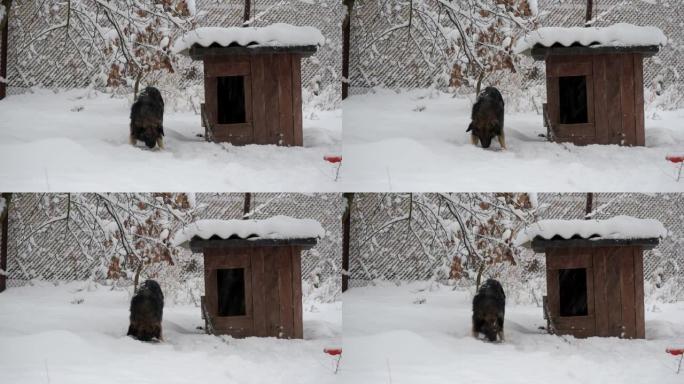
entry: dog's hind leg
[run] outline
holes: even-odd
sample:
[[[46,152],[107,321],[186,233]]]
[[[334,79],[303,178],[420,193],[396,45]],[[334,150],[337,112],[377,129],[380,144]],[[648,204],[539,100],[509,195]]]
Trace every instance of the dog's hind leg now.
[[[137,144],[137,140],[134,135],[129,135],[129,144],[135,146]]]
[[[161,149],[164,149],[164,146],[163,137],[159,137],[156,142],[158,147]]]
[[[504,332],[503,330],[500,330],[498,333],[499,338],[501,342],[504,342],[505,341]]]
[[[471,134],[471,143],[476,146],[479,144],[479,138],[475,135]]]
[[[507,149],[506,143],[505,140],[505,136],[503,132],[501,134],[497,136],[500,144],[501,148],[506,149]]]

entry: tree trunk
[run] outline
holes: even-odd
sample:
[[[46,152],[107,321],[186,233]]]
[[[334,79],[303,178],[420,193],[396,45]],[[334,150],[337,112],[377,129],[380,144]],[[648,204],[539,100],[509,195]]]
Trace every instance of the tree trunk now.
[[[475,97],[479,96],[481,89],[482,82],[484,78],[485,74],[484,70],[483,70],[479,73],[478,78],[478,80],[476,84],[476,92]]]
[[[9,22],[9,14],[12,1],[10,0],[3,0],[0,2],[5,8],[5,17],[0,22],[0,76],[5,80],[0,82],[0,101],[6,97],[7,89],[7,64],[8,54],[7,56],[8,48]]]
[[[12,194],[10,193],[3,193],[2,196],[5,200],[5,209],[0,214],[1,229],[0,252],[0,269],[5,272],[7,272],[7,267],[8,245],[9,211]],[[0,292],[3,292],[6,288],[6,281],[7,277],[3,272],[0,276]]]
[[[593,0],[587,0],[586,10],[585,21],[585,25],[586,27],[590,26],[590,21],[592,20],[593,16]]]
[[[243,215],[242,219],[248,219],[249,217],[248,215],[251,211],[251,200],[252,194],[250,193],[245,193],[244,196]]]
[[[346,200],[346,204],[342,219],[343,232],[342,235],[342,267],[343,271],[342,280],[342,292],[344,292],[348,289],[349,269],[350,238],[351,220],[351,209],[354,197],[354,193],[344,193],[343,196]]]
[[[243,27],[249,26],[248,21],[250,20],[251,14],[251,0],[244,0],[244,4],[243,23]]]
[[[350,41],[351,25],[351,16],[354,0],[344,0],[344,4],[346,7],[346,13],[342,25],[342,32],[343,36],[342,47],[342,52],[343,56],[342,61],[342,75],[343,79],[342,86],[342,98],[343,100],[347,98],[349,85],[348,83],[349,79]]]
[[[474,290],[478,291],[481,285],[482,281],[482,277],[484,273],[486,266],[486,265],[483,261],[478,269],[478,270],[476,278],[476,289]]]
[[[136,78],[136,80],[134,86],[134,102],[136,100],[139,92],[139,87],[143,72],[140,70],[137,75]]]
[[[594,194],[592,193],[587,193],[586,200],[585,215],[585,219],[588,220],[591,218],[591,215],[593,211],[593,202]]]
[[[140,276],[143,269],[144,265],[143,261],[141,260],[137,268],[136,267],[136,272],[134,276],[134,292],[137,291],[137,290],[139,283]]]

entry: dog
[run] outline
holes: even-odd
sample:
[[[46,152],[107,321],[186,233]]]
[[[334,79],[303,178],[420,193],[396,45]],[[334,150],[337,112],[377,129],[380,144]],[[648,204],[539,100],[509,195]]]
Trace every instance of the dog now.
[[[163,138],[164,134],[163,129],[164,102],[158,89],[153,87],[146,87],[137,98],[131,109],[130,120],[130,143],[135,146],[138,140],[143,141],[148,148],[153,149],[156,145],[163,150]]]
[[[479,289],[473,300],[473,306],[472,327],[473,337],[477,338],[482,333],[489,341],[494,342],[498,339],[503,342],[504,338],[505,293],[501,285],[497,280],[492,279],[488,279]]]
[[[466,131],[471,133],[471,141],[475,146],[480,142],[483,148],[489,148],[494,137],[498,138],[501,148],[506,149],[504,130],[504,102],[500,92],[495,87],[486,87],[478,96],[476,102],[473,106],[471,116],[471,122]]]
[[[130,310],[130,323],[127,336],[131,336],[141,341],[162,340],[162,323],[164,300],[162,291],[158,283],[153,280],[147,280],[138,288],[131,301]]]

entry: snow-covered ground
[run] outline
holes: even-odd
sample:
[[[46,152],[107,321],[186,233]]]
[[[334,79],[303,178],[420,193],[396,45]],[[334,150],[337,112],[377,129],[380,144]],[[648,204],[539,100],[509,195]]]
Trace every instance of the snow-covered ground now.
[[[325,111],[304,108],[304,148],[250,145],[241,147],[209,143],[196,134],[204,133],[199,116],[193,112],[175,113],[167,109],[164,116],[165,149],[149,151],[141,142],[136,148],[128,144],[130,101],[94,91],[79,89],[55,93],[44,89],[36,89],[32,93],[10,96],[0,102],[0,190],[23,191],[195,191],[258,191],[262,192],[329,191],[336,188],[335,177],[336,166],[323,160],[324,155],[341,153],[341,110]]]
[[[108,383],[264,383],[324,383],[335,381],[334,368],[331,357],[323,353],[323,347],[339,347],[341,335],[341,303],[305,305],[304,322],[304,340],[281,340],[273,338],[255,338],[237,339],[207,335],[196,327],[203,326],[199,308],[192,305],[174,305],[167,302],[164,311],[163,330],[165,342],[159,343],[143,343],[125,336],[128,325],[128,309],[130,296],[127,291],[81,282],[73,282],[57,286],[46,283],[31,287],[11,288],[0,294],[0,383],[16,384],[35,383],[101,384]]]
[[[505,131],[508,150],[500,151],[496,139],[488,150],[472,145],[466,130],[470,121],[471,100],[436,91],[423,89],[400,92],[379,89],[370,93],[350,97],[343,104],[343,164],[341,178],[344,190],[355,191],[539,191],[644,191],[648,192],[684,191],[684,180],[676,183],[677,167],[664,158],[671,154],[684,154],[684,110],[666,111],[646,110],[646,147],[628,147],[591,145],[583,147],[566,144],[551,143],[538,135],[546,133],[541,116],[533,112],[523,113],[506,112]]]
[[[471,338],[471,302],[473,293],[453,290],[449,287],[433,285],[431,290],[424,289],[431,286],[423,281],[398,286],[387,283],[375,287],[353,288],[343,295],[344,358],[340,370],[343,381],[353,383],[470,383],[522,383],[526,384],[545,383],[563,384],[568,383],[683,383],[684,373],[676,374],[677,359],[664,352],[667,347],[684,347],[684,302],[669,304],[648,304],[646,316],[646,340],[624,340],[616,338],[598,338],[578,339],[545,334],[538,328],[545,325],[541,309],[533,305],[518,305],[507,303],[505,325],[505,343],[492,343]]]

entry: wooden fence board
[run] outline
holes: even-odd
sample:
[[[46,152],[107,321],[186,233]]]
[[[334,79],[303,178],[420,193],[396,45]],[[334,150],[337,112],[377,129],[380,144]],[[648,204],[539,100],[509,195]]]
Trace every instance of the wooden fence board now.
[[[289,247],[278,250],[280,254],[278,258],[279,266],[278,278],[280,302],[280,321],[283,331],[283,337],[288,338],[293,337],[293,306],[292,283],[292,263],[291,252]]]
[[[300,108],[300,106],[293,104],[292,97],[292,58],[288,55],[281,55],[277,57],[278,98],[279,109],[278,118],[280,130],[282,134],[282,144],[289,146],[294,145],[294,131],[293,108]]]
[[[301,87],[302,89],[301,80],[301,55],[295,54],[291,55],[292,71],[292,88],[293,116],[294,138],[294,145],[299,146],[303,146],[303,129],[302,112],[301,108],[302,104]]]
[[[302,297],[301,259],[301,254],[302,248],[297,246],[292,246],[290,249],[292,261],[292,286],[293,308],[293,318],[294,338],[303,338]]]
[[[621,144],[628,145],[635,145],[637,140],[636,140],[635,111],[635,101],[634,64],[633,55],[624,55],[621,59],[622,63],[621,84],[621,101],[622,123],[622,129],[624,140]]]

